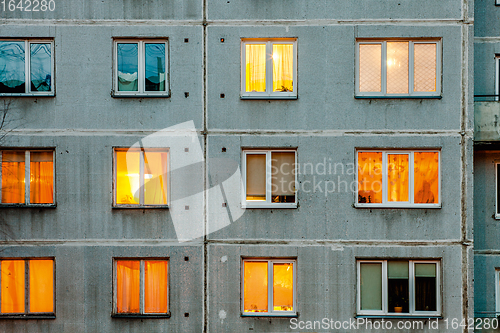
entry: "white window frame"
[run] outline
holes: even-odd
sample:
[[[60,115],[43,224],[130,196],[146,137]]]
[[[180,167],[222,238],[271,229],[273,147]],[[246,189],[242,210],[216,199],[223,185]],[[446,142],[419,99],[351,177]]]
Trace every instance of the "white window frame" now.
[[[169,74],[169,57],[168,38],[131,39],[119,38],[114,38],[113,57],[113,95],[118,97],[122,96],[137,97],[141,96],[148,97],[170,97]],[[165,43],[165,91],[145,91],[145,44],[151,44],[149,43],[158,44]],[[138,44],[138,91],[118,91],[118,44]]]
[[[252,38],[243,38],[241,41],[241,99],[297,99],[297,38],[262,38],[258,39]],[[273,92],[273,67],[272,50],[274,44],[293,44],[293,92]],[[246,92],[246,54],[245,45],[249,44],[266,44],[266,92]]]
[[[495,57],[495,101],[499,101],[500,89],[500,54],[496,54]],[[500,4],[500,0],[497,0],[497,4]]]
[[[357,295],[356,299],[357,305],[357,315],[363,316],[394,317],[417,316],[428,316],[437,317],[441,316],[441,277],[440,260],[418,260],[398,259],[402,261],[408,261],[409,265],[409,313],[396,313],[388,312],[389,301],[388,298],[388,281],[387,264],[389,260],[357,260]],[[414,264],[422,264],[429,263],[436,264],[436,311],[415,311],[415,287]],[[360,283],[361,279],[361,263],[382,263],[382,310],[361,310],[361,287]]]
[[[355,74],[355,96],[360,98],[364,97],[377,98],[424,98],[441,97],[441,84],[442,74],[441,65],[442,59],[441,40],[433,39],[388,39],[384,40],[376,39],[360,39],[356,40],[356,48],[355,65],[356,69]],[[408,71],[408,94],[391,94],[387,93],[387,42],[408,42],[409,46]],[[432,43],[436,44],[436,92],[417,92],[413,91],[414,85],[414,44],[429,44]],[[372,44],[381,45],[381,92],[359,92],[360,76],[359,54],[360,44]]]
[[[142,258],[115,257],[113,260],[113,316],[118,317],[132,317],[136,316],[147,317],[170,317],[171,312],[170,309],[170,273],[171,267],[169,258],[156,258],[158,257],[150,258]],[[140,308],[139,313],[119,313],[117,310],[117,261],[140,261],[140,283],[139,281],[140,295],[139,302]],[[167,313],[144,313],[145,305],[145,261],[167,261]]]
[[[360,208],[367,207],[372,208],[376,207],[383,208],[441,208],[441,151],[433,149],[434,150],[371,150],[361,149],[355,151],[356,179],[355,206]],[[414,154],[419,152],[437,152],[439,156],[438,167],[438,203],[414,203]],[[358,153],[362,152],[382,153],[382,203],[359,203],[358,200],[359,175],[358,168]],[[387,197],[388,191],[388,183],[387,156],[390,154],[404,154],[409,155],[409,200],[408,202],[389,202]]]
[[[53,39],[0,39],[0,42],[8,41],[13,42],[25,42],[25,56],[24,60],[25,72],[25,93],[0,93],[0,96],[55,96],[55,61],[54,52],[55,52]],[[31,89],[31,44],[51,44],[51,91],[36,91],[32,92]]]
[[[494,162],[495,170],[495,219],[500,219],[500,212],[499,199],[500,199],[498,194],[499,188],[499,184],[498,184],[500,180],[500,175],[498,171],[500,164],[500,162],[496,162],[495,164]]]
[[[0,206],[24,206],[47,207],[51,207],[56,205],[56,188],[55,157],[55,150],[51,149],[33,149],[29,150],[21,149],[17,149],[1,149],[0,152]],[[24,151],[25,155],[25,180],[29,180],[31,177],[30,170],[31,164],[30,153],[33,152],[35,153],[40,152],[52,152],[53,174],[53,203],[30,203],[30,181],[25,181],[25,203],[2,203],[2,195],[1,191],[2,185],[2,153],[5,151],[17,151],[21,152]]]
[[[291,203],[272,203],[272,173],[271,175],[272,167],[272,153],[287,152],[295,152],[295,186],[297,183],[297,151],[290,149],[277,149],[265,150],[249,149],[242,151],[242,167],[241,167],[243,175],[242,208],[297,208],[297,204],[298,200],[297,195],[298,193],[296,185],[295,188],[295,202]],[[246,164],[246,156],[251,154],[266,155],[266,201],[246,201],[246,181],[247,175]]]
[[[495,268],[495,302],[496,306],[495,308],[496,314],[494,315],[498,316],[500,312],[500,268]]]
[[[170,183],[171,185],[170,178],[171,173],[170,162],[170,148],[127,148],[113,147],[113,208],[138,208],[142,209],[149,208],[169,208],[170,204]],[[163,152],[167,153],[167,178],[166,182],[167,194],[167,205],[145,205],[144,202],[144,152]],[[130,150],[132,152],[140,152],[140,173],[139,178],[140,200],[139,204],[118,204],[116,199],[117,185],[117,159],[116,152],[126,152]]]
[[[296,271],[297,259],[284,259],[242,258],[241,263],[241,316],[262,317],[262,316],[283,317],[289,317],[296,316],[297,312],[297,284]],[[244,312],[244,271],[245,267],[244,265],[245,261],[256,262],[267,262],[268,266],[268,312]],[[274,286],[273,281],[273,263],[293,263],[293,311],[274,311],[273,300],[273,290]]]

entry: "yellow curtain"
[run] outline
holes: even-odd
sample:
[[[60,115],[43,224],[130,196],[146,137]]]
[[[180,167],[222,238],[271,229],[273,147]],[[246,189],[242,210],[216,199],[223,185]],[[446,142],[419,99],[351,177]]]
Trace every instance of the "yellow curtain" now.
[[[140,200],[139,194],[140,174],[140,151],[118,151],[116,154],[116,185],[115,183],[116,191],[116,204],[139,204]]]
[[[438,180],[439,176],[439,152],[414,152],[414,203],[438,203],[439,195],[439,184]]]
[[[30,203],[53,203],[53,152],[30,152]]]
[[[2,203],[25,203],[25,152],[15,151],[2,151]]]
[[[293,92],[293,44],[273,44],[273,92],[279,91],[282,92]]]
[[[144,154],[145,158],[144,167],[144,204],[149,205],[167,205],[167,152],[145,152]]]
[[[382,203],[382,153],[378,152],[358,152],[358,203]]]
[[[145,307],[144,313],[167,313],[167,275],[168,265],[167,261],[145,261],[145,293],[144,297]]]
[[[405,202],[409,201],[409,154],[388,154],[388,202]]]
[[[268,312],[268,262],[254,262],[244,261],[244,312]]]
[[[275,311],[293,311],[293,263],[275,263],[273,266],[273,307]]]
[[[30,300],[30,312],[35,313],[45,313],[54,312],[54,308],[53,304],[54,296],[53,284],[54,280],[53,271],[53,260],[29,260]]]
[[[117,262],[117,313],[139,313],[140,309],[140,260],[129,261],[121,260]]]
[[[266,44],[246,44],[245,47],[246,71],[246,92],[266,92]]]
[[[0,264],[1,273],[0,277],[1,293],[1,302],[0,307],[1,313],[25,313],[25,264],[24,260],[2,260]]]

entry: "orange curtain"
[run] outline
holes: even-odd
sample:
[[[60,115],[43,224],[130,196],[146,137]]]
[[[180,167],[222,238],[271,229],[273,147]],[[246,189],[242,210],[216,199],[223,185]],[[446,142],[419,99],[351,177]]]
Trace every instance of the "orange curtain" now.
[[[54,312],[54,304],[53,306],[54,295],[53,284],[54,286],[53,265],[53,260],[29,260],[30,300],[30,312],[37,313],[45,313]]]
[[[293,44],[274,44],[272,58],[273,56],[273,92],[279,91],[284,92],[293,92]]]
[[[145,152],[144,154],[145,161],[144,162],[144,205],[167,205],[167,152]]]
[[[30,203],[53,203],[53,152],[30,152]]]
[[[140,151],[118,151],[116,154],[116,204],[139,204],[140,200],[139,192],[140,176]]]
[[[273,266],[273,307],[275,311],[293,311],[293,263],[275,263]]]
[[[438,203],[439,195],[439,152],[414,152],[414,203]]]
[[[25,152],[17,151],[2,151],[2,203],[25,203]]]
[[[245,47],[246,69],[246,92],[266,92],[266,44],[246,44]]]
[[[358,152],[358,203],[382,203],[382,153],[378,152]]]
[[[388,154],[388,202],[405,202],[409,201],[409,154]]]
[[[25,264],[24,260],[3,260],[0,264],[1,273],[0,277],[1,291],[1,302],[0,307],[1,313],[25,313]]]
[[[244,261],[244,312],[268,312],[268,262],[256,262]]]
[[[145,293],[144,297],[145,307],[144,313],[167,313],[167,281],[168,261],[145,261]]]
[[[116,262],[117,276],[117,313],[139,313],[140,309],[140,260],[129,261],[121,260]]]

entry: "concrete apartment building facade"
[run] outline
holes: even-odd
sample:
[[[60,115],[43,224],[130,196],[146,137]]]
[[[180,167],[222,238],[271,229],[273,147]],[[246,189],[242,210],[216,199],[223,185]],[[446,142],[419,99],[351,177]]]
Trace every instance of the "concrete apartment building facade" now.
[[[54,9],[36,13],[7,8],[1,15],[0,41],[27,49],[25,77],[33,82],[39,44],[50,50],[54,65],[43,91],[34,82],[22,91],[2,95],[11,120],[1,144],[3,163],[26,163],[22,204],[2,201],[1,216],[5,232],[1,241],[0,264],[24,260],[25,305],[19,312],[1,313],[1,332],[274,332],[305,331],[306,321],[385,321],[396,327],[398,321],[425,323],[421,332],[436,332],[429,322],[437,320],[440,332],[468,331],[452,327],[452,320],[473,317],[473,195],[473,74],[474,8],[470,0],[419,1],[300,1],[187,0],[134,2],[129,0],[110,2],[92,1],[53,2]],[[34,304],[36,258],[53,262],[53,303],[49,311],[30,311]],[[147,312],[149,263],[167,263],[167,310]],[[53,202],[36,203],[35,165],[48,159],[53,162]],[[122,311],[117,289],[132,265],[137,273],[137,311]],[[360,191],[359,184],[378,173],[360,174],[360,160],[364,155],[381,162],[382,195]],[[294,188],[274,191],[271,160],[294,160]],[[160,203],[148,195],[149,155],[167,170],[167,183],[155,184],[165,191]],[[140,187],[132,199],[121,199],[123,161],[136,161]],[[267,266],[263,308],[246,308],[255,293],[250,266],[257,270]],[[422,197],[416,180],[423,156],[433,156],[433,188]],[[390,74],[390,50],[408,63],[406,75]],[[148,81],[148,57],[157,51],[157,82]],[[265,80],[255,83],[248,59],[263,64]],[[260,46],[267,54],[286,53],[289,60],[264,59],[253,53]],[[393,287],[403,292],[402,312],[395,310]],[[418,63],[422,57],[431,62],[424,80]],[[281,286],[292,303],[277,306]],[[393,180],[408,197],[392,197]],[[374,56],[379,67],[375,72],[364,72]],[[277,83],[279,65],[291,76]],[[390,168],[394,161],[407,168],[400,174]],[[280,180],[290,185],[289,175],[280,169]],[[361,326],[356,331],[377,332],[377,327]],[[351,328],[332,326],[327,331],[355,331]],[[123,64],[137,58],[135,72]],[[432,295],[431,300],[421,296],[423,284]],[[431,80],[432,88],[420,87]]]

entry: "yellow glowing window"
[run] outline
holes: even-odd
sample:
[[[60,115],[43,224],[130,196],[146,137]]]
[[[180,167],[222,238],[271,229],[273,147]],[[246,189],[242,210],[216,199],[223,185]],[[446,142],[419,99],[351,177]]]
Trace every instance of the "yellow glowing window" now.
[[[159,259],[143,260],[121,259],[115,261],[115,314],[168,314],[168,261]]]
[[[439,207],[440,201],[440,164],[439,151],[357,151],[358,172],[357,206],[406,207]]]
[[[243,313],[249,315],[265,315],[269,314],[278,315],[288,315],[296,312],[295,305],[295,261],[291,260],[273,260],[249,259],[243,261]]]
[[[54,259],[9,259],[7,260],[0,260],[0,300],[0,313],[9,315],[22,314],[54,314]]]
[[[246,39],[242,41],[242,88],[241,97],[246,98],[296,98],[296,39]]]
[[[440,40],[390,40],[386,41],[368,40],[357,40],[357,73],[356,95],[373,97],[380,96],[413,96],[417,97],[434,96],[440,96]]]
[[[138,206],[166,206],[168,203],[168,179],[167,175],[168,169],[168,149],[115,149],[115,205]]]
[[[6,204],[23,204],[27,205],[46,204],[54,204],[54,151],[23,151],[5,150],[0,152],[1,168],[0,167],[1,181],[1,203]],[[29,176],[29,181],[25,180]]]

